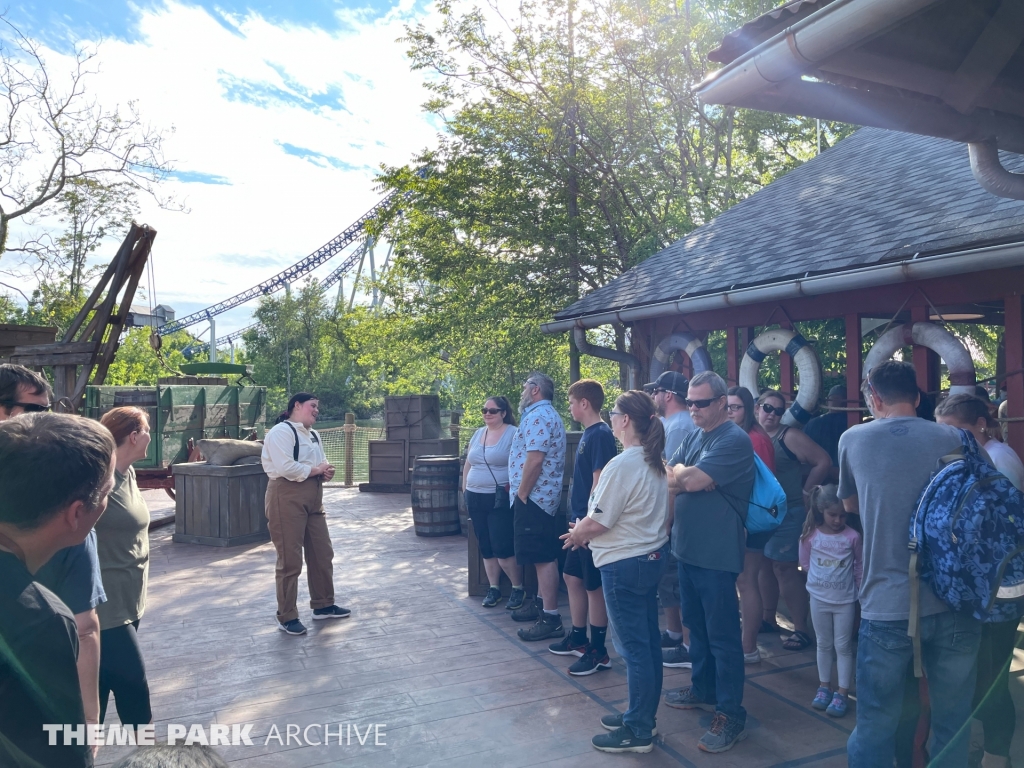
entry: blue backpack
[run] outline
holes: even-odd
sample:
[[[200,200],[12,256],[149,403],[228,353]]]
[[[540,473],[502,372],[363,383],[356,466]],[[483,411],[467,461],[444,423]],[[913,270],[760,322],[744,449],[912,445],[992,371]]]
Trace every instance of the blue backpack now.
[[[962,449],[941,458],[939,467],[921,494],[910,522],[910,569],[911,603],[908,634],[914,641],[915,674],[920,677],[920,641],[918,633],[920,578],[928,583],[938,597],[954,611],[965,611],[984,622],[1000,622],[1020,618],[1024,588],[1024,512],[1022,495],[1008,479],[986,461],[973,435],[961,429]]]
[[[759,457],[754,454],[755,477],[750,496],[747,501],[748,505],[744,526],[749,534],[754,534],[773,531],[780,525],[787,513],[786,495],[775,476]],[[736,498],[719,490],[727,499]]]

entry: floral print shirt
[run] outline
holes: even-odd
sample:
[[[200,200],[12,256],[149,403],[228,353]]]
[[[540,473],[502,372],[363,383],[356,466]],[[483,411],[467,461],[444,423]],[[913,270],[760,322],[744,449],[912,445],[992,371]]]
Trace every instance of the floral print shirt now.
[[[509,460],[510,500],[513,504],[522,480],[527,453],[531,451],[542,451],[545,455],[540,474],[528,498],[549,514],[554,515],[559,507],[562,488],[566,446],[566,435],[562,421],[549,400],[540,400],[527,407],[521,415],[520,424],[513,437]]]

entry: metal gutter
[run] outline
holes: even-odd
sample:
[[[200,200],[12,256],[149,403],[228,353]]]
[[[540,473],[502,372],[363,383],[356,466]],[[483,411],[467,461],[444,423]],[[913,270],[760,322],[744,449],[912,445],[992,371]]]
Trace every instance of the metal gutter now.
[[[699,97],[706,102],[717,104],[735,104],[755,93],[805,72],[836,53],[851,47],[932,4],[938,0],[838,0],[790,26],[711,75],[695,88]]]
[[[733,290],[581,316],[542,324],[541,331],[552,334],[579,328],[591,328],[613,322],[627,323],[669,315],[724,309],[752,304],[833,293],[892,284],[1024,265],[1024,243],[1013,243],[960,251],[918,259],[911,259],[748,288]]]

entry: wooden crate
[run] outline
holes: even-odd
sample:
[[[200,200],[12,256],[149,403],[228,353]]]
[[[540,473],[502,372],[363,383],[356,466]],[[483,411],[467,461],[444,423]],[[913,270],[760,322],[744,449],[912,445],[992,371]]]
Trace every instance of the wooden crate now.
[[[270,540],[264,506],[268,479],[261,465],[209,466],[204,461],[172,465],[176,497],[174,541],[226,547]]]
[[[409,474],[407,468],[407,440],[376,440],[368,442],[369,468],[369,477],[370,483],[380,485],[404,485],[408,483]]]
[[[459,449],[458,440],[453,438],[444,439],[408,440],[407,472],[411,478],[411,471],[417,457],[430,455],[443,456],[459,456]]]
[[[385,396],[385,422],[387,440],[412,440],[435,439],[441,437],[440,404],[437,395],[417,395],[413,396]]]

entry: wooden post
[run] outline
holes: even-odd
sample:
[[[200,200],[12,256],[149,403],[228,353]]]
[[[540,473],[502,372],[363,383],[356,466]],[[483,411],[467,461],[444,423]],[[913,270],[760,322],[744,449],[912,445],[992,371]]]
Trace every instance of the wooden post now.
[[[740,354],[738,347],[739,342],[738,335],[739,337],[738,329],[734,326],[730,326],[726,329],[727,359],[727,372],[726,379],[727,383],[730,387],[738,385]]]
[[[939,357],[935,352],[926,347],[914,345],[913,350],[913,363],[917,376],[918,385],[925,393],[938,393],[940,386]],[[930,318],[930,308],[926,306],[918,306],[911,309],[912,322],[928,322]]]
[[[780,388],[788,403],[792,403],[794,398],[795,384],[794,369],[792,357],[785,352],[780,352]],[[780,321],[780,327],[789,330],[793,330],[792,324],[788,319],[784,318]]]
[[[1004,337],[1006,362],[1007,414],[1009,418],[1024,418],[1024,311],[1021,294],[1015,293],[1004,298]],[[1024,455],[1024,421],[1009,421],[1008,426],[1008,444],[1020,455]]]
[[[345,486],[353,486],[354,464],[354,440],[356,428],[354,413],[346,413],[343,431],[345,436],[344,457],[344,482]]]
[[[860,390],[862,378],[861,342],[862,338],[860,318],[859,314],[847,314],[845,318],[846,373],[847,401],[845,405],[849,408],[855,408],[860,406]],[[855,411],[848,411],[848,426],[853,426],[859,423],[863,414]]]
[[[450,417],[450,433],[452,438],[458,440],[460,433],[461,412],[456,411],[452,411]]]

